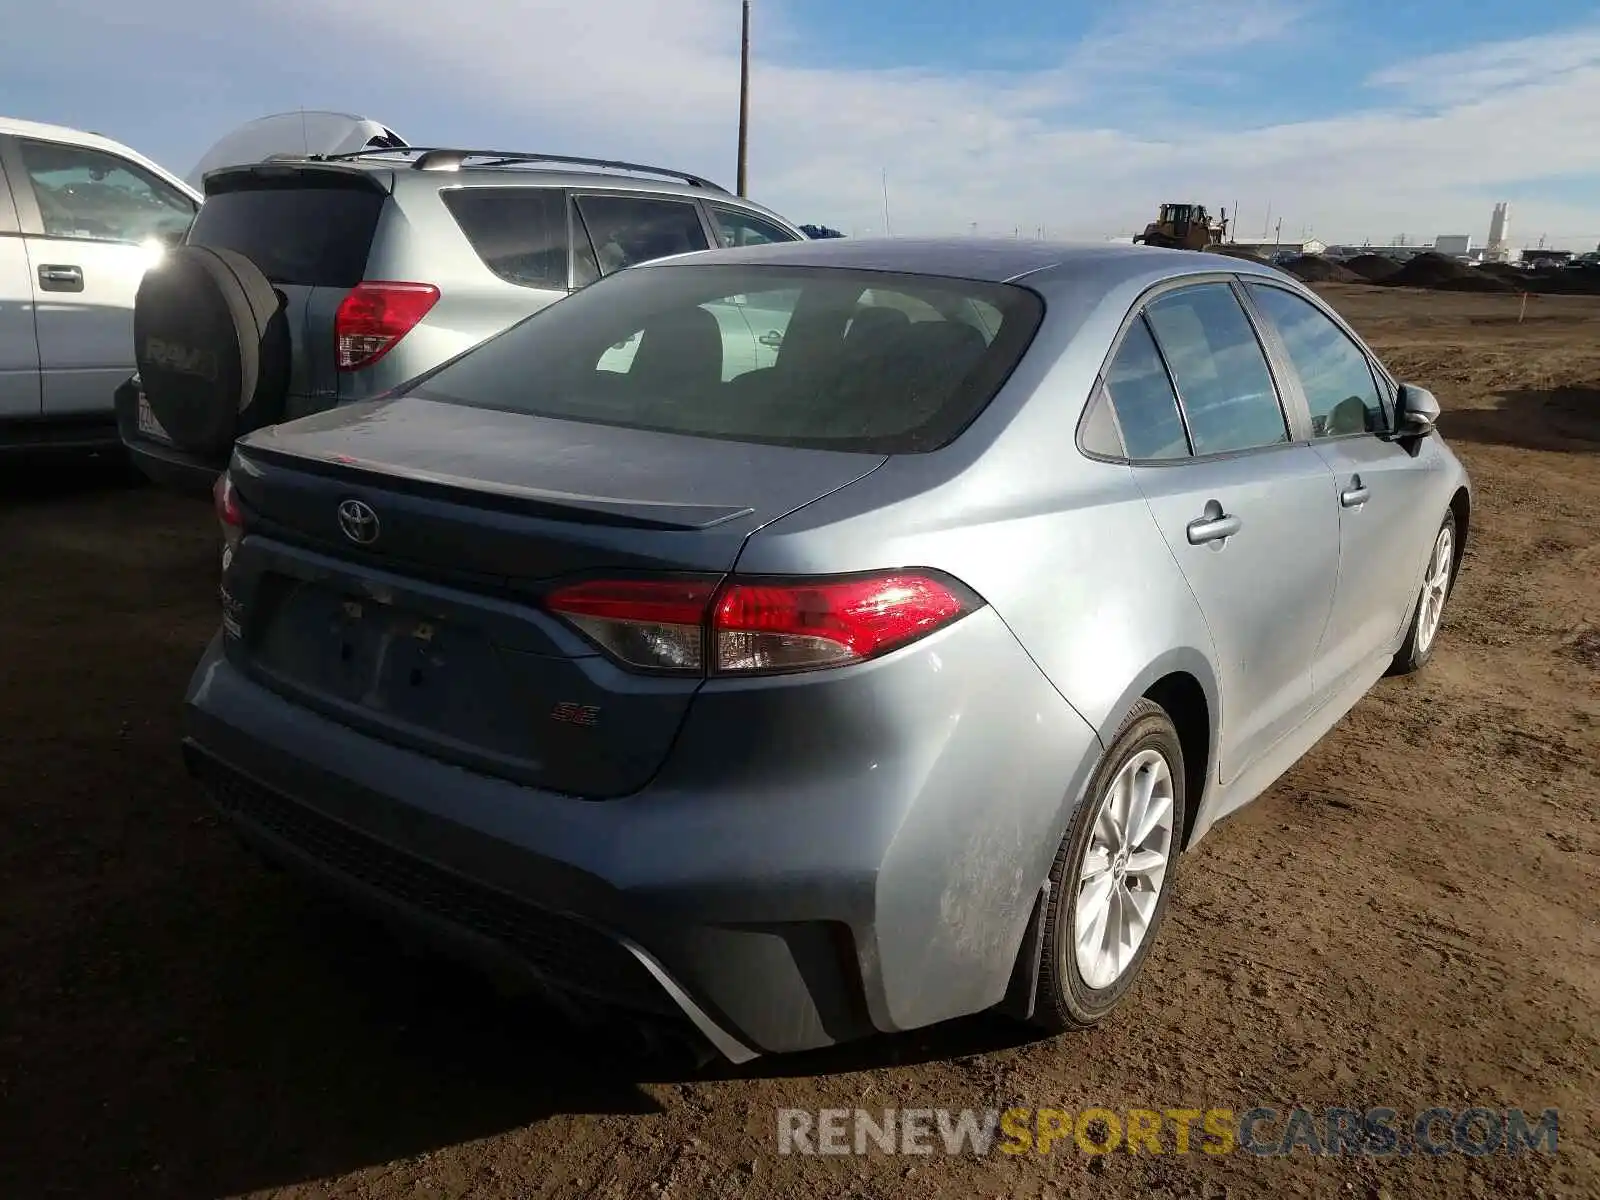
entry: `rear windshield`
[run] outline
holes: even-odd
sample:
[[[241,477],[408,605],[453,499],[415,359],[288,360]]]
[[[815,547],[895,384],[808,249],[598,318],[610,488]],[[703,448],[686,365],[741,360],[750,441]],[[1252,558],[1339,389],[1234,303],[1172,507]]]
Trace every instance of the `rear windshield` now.
[[[1043,314],[1037,294],[1012,285],[823,268],[684,263],[627,269],[541,311],[418,382],[415,394],[436,400],[599,424],[798,447],[889,453],[926,452],[950,442],[991,400],[1025,351]]]
[[[206,197],[187,239],[190,244],[234,250],[250,257],[271,281],[278,284],[350,288],[361,282],[385,194],[368,188],[287,186],[282,185],[220,192]]]

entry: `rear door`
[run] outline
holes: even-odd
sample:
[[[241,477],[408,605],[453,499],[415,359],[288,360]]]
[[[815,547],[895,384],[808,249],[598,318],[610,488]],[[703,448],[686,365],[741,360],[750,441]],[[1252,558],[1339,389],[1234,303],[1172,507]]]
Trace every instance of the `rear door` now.
[[[1428,503],[1428,464],[1384,436],[1393,425],[1392,401],[1366,352],[1329,314],[1299,294],[1273,284],[1250,281],[1245,292],[1275,338],[1289,366],[1287,383],[1301,392],[1310,416],[1314,447],[1333,472],[1340,536],[1338,583],[1334,608],[1317,656],[1318,693],[1332,693],[1376,660],[1387,656],[1413,605],[1422,561],[1440,513]]]
[[[361,169],[274,163],[218,171],[208,178],[205,201],[189,235],[189,244],[234,250],[251,259],[285,299],[292,354],[291,372],[283,420],[330,408],[341,398],[341,374],[338,368],[334,317],[349,291],[363,280],[375,232],[390,192],[391,173]]]
[[[574,191],[573,198],[575,217],[574,285],[580,287],[626,267],[659,258],[712,248],[711,233],[694,201],[688,198],[637,192]]]
[[[0,135],[0,420],[37,417],[40,413],[40,385],[38,350],[34,318],[33,293],[28,259],[5,171],[3,145],[8,139]]]
[[[416,245],[415,237],[406,238],[405,253],[415,257],[420,249],[436,266],[422,275],[441,284],[442,296],[423,324],[399,348],[397,368],[406,368],[396,383],[499,332],[567,295],[571,286],[571,245],[567,194],[562,188],[535,186],[477,186],[465,182],[439,192],[441,202],[467,243],[475,263],[465,264],[460,287],[447,250],[435,239]],[[389,272],[383,247],[387,239],[380,232],[377,271]],[[399,198],[403,209],[416,192],[408,190]],[[413,278],[397,263],[401,278]]]
[[[1228,281],[1191,284],[1156,296],[1128,329],[1105,380],[1137,482],[1210,627],[1217,653],[1223,709],[1218,768],[1223,783],[1230,782],[1311,712],[1314,694],[1312,662],[1330,612],[1337,575],[1339,535],[1331,471],[1311,447],[1294,440],[1261,344]]]
[[[179,240],[194,218],[196,206],[189,196],[138,164],[108,151],[41,139],[14,138],[4,145],[7,173],[15,193],[34,305],[41,384],[41,411],[46,418],[112,412],[114,391],[135,370],[132,325],[133,301],[144,272],[159,259],[163,243]]]

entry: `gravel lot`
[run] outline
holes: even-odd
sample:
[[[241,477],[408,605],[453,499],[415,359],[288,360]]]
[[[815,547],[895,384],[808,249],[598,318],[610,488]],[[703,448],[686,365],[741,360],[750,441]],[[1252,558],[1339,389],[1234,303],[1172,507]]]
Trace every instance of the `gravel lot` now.
[[[1332,284],[1323,289],[1404,376],[1434,388],[1479,491],[1470,551],[1434,663],[1420,678],[1384,682],[1266,797],[1217,829],[1184,865],[1172,918],[1135,996],[1104,1029],[1032,1044],[992,1018],[799,1059],[694,1077],[491,992],[470,975],[404,955],[368,927],[248,860],[188,783],[176,755],[178,705],[189,670],[215,625],[216,535],[206,503],[126,485],[117,469],[4,463],[0,498],[0,1072],[0,1194],[11,1196],[691,1197],[696,1196],[1600,1196],[1600,893],[1600,298],[1537,297],[1517,324],[1517,299]],[[1392,1159],[1170,1155],[806,1158],[776,1155],[778,1107],[1283,1107],[1561,1107],[1560,1154]]]

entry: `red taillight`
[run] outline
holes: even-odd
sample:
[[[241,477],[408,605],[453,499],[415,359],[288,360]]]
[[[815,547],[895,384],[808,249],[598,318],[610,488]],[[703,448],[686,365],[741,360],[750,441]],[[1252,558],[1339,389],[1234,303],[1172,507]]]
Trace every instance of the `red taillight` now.
[[[405,282],[369,281],[358,284],[342,301],[335,315],[335,328],[338,368],[343,371],[358,370],[375,364],[421,321],[440,298],[440,290],[432,284]]]
[[[954,583],[927,572],[906,570],[861,577],[793,580],[730,580],[720,588],[706,580],[589,580],[558,589],[547,598],[547,608],[568,621],[623,664],[647,669],[720,674],[756,674],[811,669],[863,661],[910,643],[970,612],[978,602]]]
[[[243,513],[230,474],[226,470],[217,477],[213,487],[214,511],[221,527],[225,543],[231,548],[236,545],[244,531]]]
[[[546,604],[623,664],[650,669],[700,672],[704,669],[703,632],[707,611],[716,586],[715,581],[676,581],[598,580],[579,583],[559,589],[547,598]]]

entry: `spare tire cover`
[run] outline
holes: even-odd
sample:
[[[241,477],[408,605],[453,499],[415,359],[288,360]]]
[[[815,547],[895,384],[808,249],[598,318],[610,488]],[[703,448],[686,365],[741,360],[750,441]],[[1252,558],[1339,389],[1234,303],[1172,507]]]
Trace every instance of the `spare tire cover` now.
[[[288,339],[282,299],[262,272],[246,257],[233,251],[186,245],[172,249],[141,280],[134,306],[135,357],[145,395],[156,418],[179,448],[209,457],[225,454],[238,434],[274,420],[281,414],[288,373]]]

